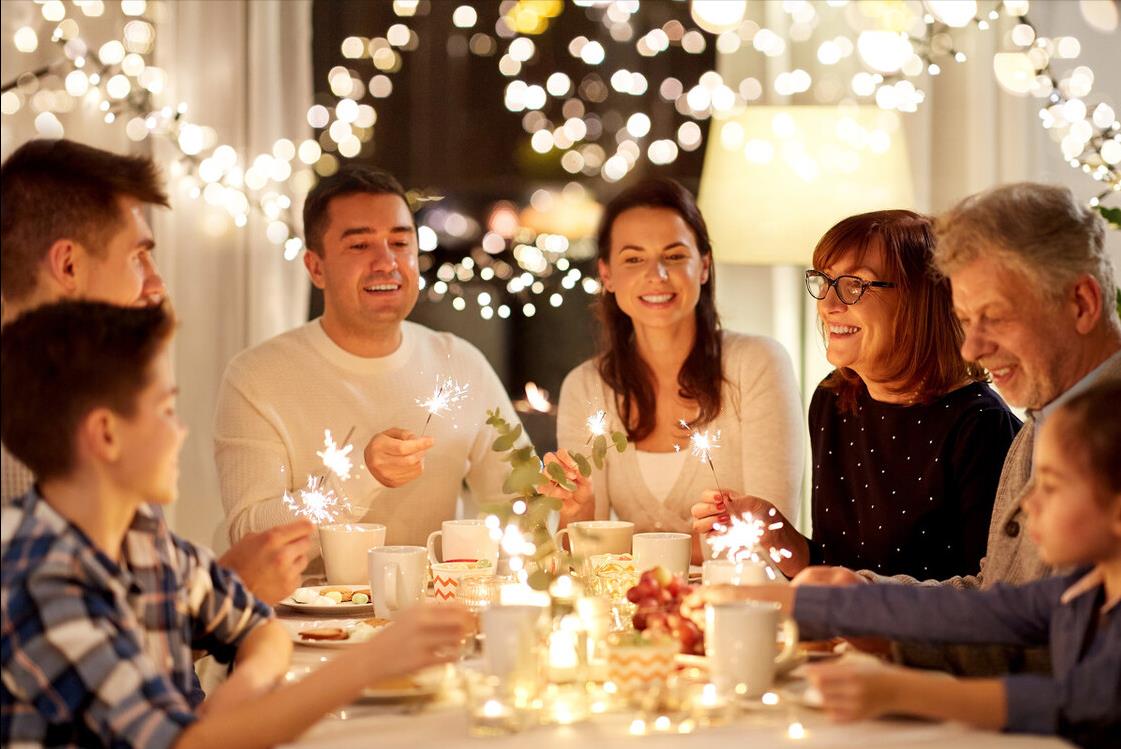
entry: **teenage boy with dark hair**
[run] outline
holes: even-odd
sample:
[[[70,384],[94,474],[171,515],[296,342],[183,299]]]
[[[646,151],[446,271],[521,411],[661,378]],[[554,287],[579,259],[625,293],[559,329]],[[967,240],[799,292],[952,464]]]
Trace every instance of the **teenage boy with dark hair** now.
[[[266,747],[294,739],[328,711],[351,702],[367,683],[449,659],[465,630],[467,613],[460,606],[417,607],[364,643],[295,684],[276,687],[287,668],[292,642],[270,611],[207,551],[172,534],[154,507],[175,501],[179,451],[186,433],[175,412],[176,389],[168,351],[175,323],[167,307],[126,308],[94,302],[66,302],[33,310],[6,326],[0,340],[0,435],[39,478],[34,489],[3,508],[0,583],[0,745],[140,746],[145,747]],[[193,650],[237,661],[231,677],[204,702],[193,672]]]

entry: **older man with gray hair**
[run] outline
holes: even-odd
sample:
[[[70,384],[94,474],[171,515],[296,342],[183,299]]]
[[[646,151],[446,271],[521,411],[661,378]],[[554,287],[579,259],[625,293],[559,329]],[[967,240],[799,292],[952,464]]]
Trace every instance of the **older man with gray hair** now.
[[[841,568],[808,568],[794,581],[799,584],[901,583],[986,589],[997,583],[1022,584],[1051,574],[1028,535],[1022,502],[1030,481],[1034,438],[1040,423],[1063,402],[1096,383],[1121,380],[1121,325],[1115,303],[1116,289],[1113,266],[1104,248],[1104,220],[1094,211],[1078,202],[1068,188],[1035,183],[1018,183],[999,187],[968,197],[936,221],[935,269],[950,278],[955,309],[964,330],[963,358],[983,364],[1008,404],[1027,409],[1027,421],[1009,448],[998,485],[985,555],[977,575],[921,582],[906,576],[883,577],[867,571],[857,573]],[[1044,668],[1045,664],[1018,651],[959,647],[938,649],[900,646],[896,654],[906,662],[973,674]]]

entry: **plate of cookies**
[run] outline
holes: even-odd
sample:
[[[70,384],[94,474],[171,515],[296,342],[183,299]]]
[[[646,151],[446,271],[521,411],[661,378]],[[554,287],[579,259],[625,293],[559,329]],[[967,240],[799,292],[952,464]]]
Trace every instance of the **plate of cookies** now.
[[[360,694],[358,702],[370,702],[426,700],[435,696],[454,674],[449,663],[424,669],[409,675],[382,679],[366,687]]]
[[[277,605],[296,612],[319,615],[330,614],[349,615],[373,613],[374,609],[369,585],[324,585],[299,588],[286,598],[279,601]]]
[[[360,619],[309,620],[305,622],[284,622],[294,643],[306,646],[333,649],[340,649],[354,646],[366,642],[380,629],[391,622],[390,620],[373,617]]]

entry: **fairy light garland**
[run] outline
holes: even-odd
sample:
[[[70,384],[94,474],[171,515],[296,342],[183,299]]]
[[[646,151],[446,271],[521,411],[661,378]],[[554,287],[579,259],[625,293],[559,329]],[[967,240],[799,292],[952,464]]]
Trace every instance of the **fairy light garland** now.
[[[656,82],[642,72],[620,68],[607,76],[611,52],[631,44],[643,59],[675,51],[696,56],[714,44],[718,54],[733,54],[747,45],[768,58],[783,55],[789,45],[810,41],[820,14],[848,10],[846,0],[783,2],[790,24],[785,36],[745,18],[736,1],[691,0],[688,19],[674,19],[640,33],[634,26],[640,0],[571,0],[610,40],[579,35],[568,42],[564,69],[553,69],[537,83],[524,76],[540,57],[533,37],[547,32],[566,5],[559,0],[502,0],[493,34],[479,30],[479,8],[465,3],[453,9],[452,26],[467,35],[466,51],[478,57],[496,57],[499,71],[509,81],[501,93],[506,109],[519,115],[533,150],[556,156],[568,174],[611,182],[623,179],[642,159],[661,166],[703,145],[702,121],[762,99],[765,84],[749,75],[733,87],[712,69],[691,85],[672,76]],[[119,4],[126,19],[121,36],[94,50],[80,37],[78,23],[59,0],[37,3],[63,55],[57,62],[22,74],[0,88],[0,112],[7,116],[34,109],[36,130],[45,137],[61,137],[64,129],[55,114],[81,106],[98,109],[107,124],[122,119],[129,139],[163,138],[179,152],[170,170],[184,193],[225,210],[237,227],[246,226],[251,212],[266,218],[266,235],[292,261],[304,247],[293,228],[292,199],[338,169],[341,161],[366,155],[377,120],[376,102],[392,95],[393,78],[420,40],[407,21],[431,7],[421,0],[393,0],[396,20],[382,36],[344,38],[340,51],[347,60],[370,58],[376,73],[367,81],[345,64],[332,68],[326,79],[334,103],[312,105],[306,119],[319,134],[298,144],[285,138],[247,164],[209,128],[189,120],[186,104],[159,107],[154,103],[167,86],[167,73],[149,64],[156,33],[145,0],[124,0]],[[1103,185],[1091,206],[1121,189],[1121,125],[1109,103],[1090,101],[1094,72],[1082,65],[1061,77],[1055,62],[1078,58],[1080,46],[1074,37],[1044,38],[1028,18],[1028,0],[1005,0],[998,4],[925,0],[921,16],[896,3],[862,3],[860,10],[874,27],[818,42],[817,59],[826,68],[852,57],[862,65],[837,99],[873,100],[879,107],[913,113],[926,100],[920,81],[968,59],[951,34],[967,28],[986,33],[1005,16],[1018,21],[1006,38],[1011,49],[994,56],[994,75],[1005,90],[1042,99],[1039,118],[1069,163]],[[562,305],[567,291],[600,292],[597,279],[583,275],[575,263],[594,254],[588,242],[514,226],[508,231],[449,231],[447,216],[443,222],[419,223],[423,290],[431,301],[449,299],[456,310],[476,309],[483,319],[533,316],[541,307]],[[438,263],[429,254],[445,239],[460,240],[468,233],[479,239],[459,261]],[[771,84],[784,97],[809,91],[814,82],[807,70],[781,72]],[[673,131],[659,138],[647,109],[652,88],[658,105],[674,109]],[[40,36],[28,26],[16,30],[13,42],[20,53],[37,50]],[[89,17],[103,14],[105,2],[85,0],[73,4]],[[612,98],[637,104],[629,114],[616,109],[596,110]],[[414,207],[441,198],[409,193]]]

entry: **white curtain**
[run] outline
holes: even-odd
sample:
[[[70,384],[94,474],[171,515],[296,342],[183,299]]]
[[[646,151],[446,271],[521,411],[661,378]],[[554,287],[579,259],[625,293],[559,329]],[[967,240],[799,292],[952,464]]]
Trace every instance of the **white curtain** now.
[[[153,226],[158,242],[159,261],[180,321],[175,353],[180,390],[179,407],[190,433],[181,457],[180,499],[169,514],[176,532],[220,550],[227,545],[213,454],[212,429],[217,392],[226,363],[238,352],[305,321],[309,289],[302,262],[284,260],[281,248],[267,241],[261,216],[252,216],[246,228],[236,229],[223,212],[190,197],[171,180],[172,210],[157,212]],[[187,102],[190,121],[214,127],[220,141],[236,148],[244,161],[272,151],[273,142],[285,137],[297,144],[311,134],[305,116],[312,101],[311,0],[182,0],[164,4],[167,13],[159,21],[155,64],[166,70],[170,81],[167,102]],[[160,144],[155,155],[164,164],[175,156],[169,144]]]

